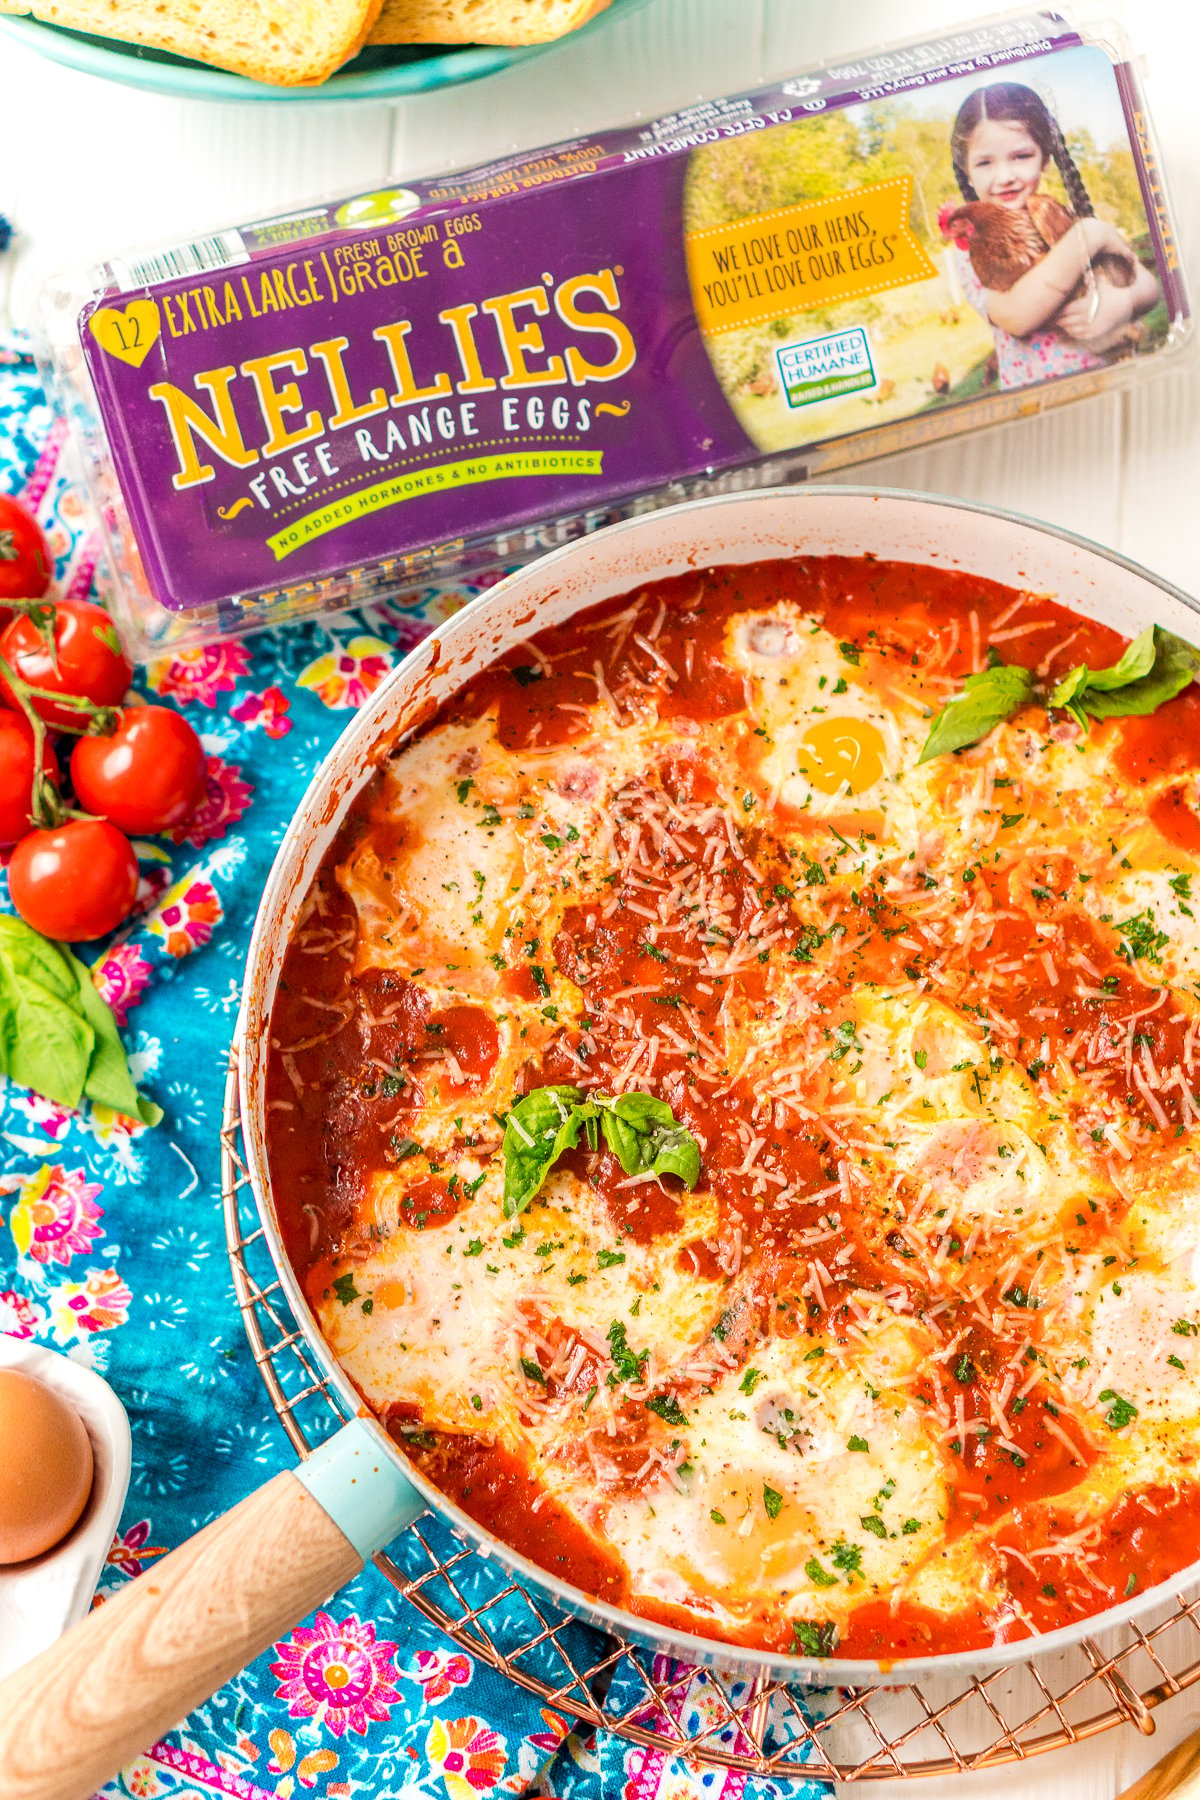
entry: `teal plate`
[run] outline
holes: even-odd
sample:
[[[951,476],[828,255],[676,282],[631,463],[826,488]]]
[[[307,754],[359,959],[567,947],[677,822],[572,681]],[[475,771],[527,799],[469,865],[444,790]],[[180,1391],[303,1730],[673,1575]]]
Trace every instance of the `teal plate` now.
[[[186,98],[224,101],[314,103],[336,100],[385,100],[476,80],[534,57],[557,45],[586,35],[646,4],[648,0],[612,0],[608,9],[566,38],[526,48],[483,46],[370,46],[322,84],[314,87],[274,87],[162,51],[80,32],[22,17],[0,18],[0,32],[59,64],[149,92]]]

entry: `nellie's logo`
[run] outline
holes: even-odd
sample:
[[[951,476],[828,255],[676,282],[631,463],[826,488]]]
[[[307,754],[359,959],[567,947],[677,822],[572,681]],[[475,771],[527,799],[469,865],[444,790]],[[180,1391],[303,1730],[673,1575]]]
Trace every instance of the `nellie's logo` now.
[[[90,317],[89,328],[96,342],[106,353],[136,368],[141,366],[160,335],[160,319],[158,306],[152,299],[132,300],[123,311],[110,307],[101,308]]]

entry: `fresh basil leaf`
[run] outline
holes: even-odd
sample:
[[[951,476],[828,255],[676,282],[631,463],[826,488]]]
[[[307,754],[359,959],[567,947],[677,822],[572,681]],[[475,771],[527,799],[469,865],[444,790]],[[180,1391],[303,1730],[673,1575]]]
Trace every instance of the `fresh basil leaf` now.
[[[700,1149],[693,1135],[677,1123],[668,1104],[643,1092],[624,1094],[615,1098],[598,1093],[586,1098],[581,1090],[567,1086],[548,1086],[531,1091],[516,1103],[507,1116],[502,1147],[505,1169],[503,1212],[509,1219],[523,1210],[539,1192],[552,1167],[565,1151],[576,1146],[584,1129],[591,1149],[598,1147],[597,1127],[626,1174],[678,1175],[690,1189],[700,1177]]]
[[[133,1084],[112,1013],[96,989],[89,973],[70,951],[46,939],[17,917],[0,916],[0,1067],[9,1078],[64,1106],[77,1107],[85,1095],[152,1126],[162,1117],[160,1108],[140,1099]]]
[[[936,717],[918,760],[919,765],[941,755],[969,746],[985,738],[996,726],[1010,718],[1032,698],[1034,685],[1032,673],[1022,666],[998,663],[967,677],[961,694],[949,702]]]
[[[1087,666],[1081,664],[1072,669],[1057,685],[1048,698],[1047,705],[1053,707],[1060,707],[1076,711],[1076,700],[1087,688],[1091,673]]]
[[[617,1157],[625,1174],[630,1175],[648,1171],[653,1167],[655,1133],[663,1127],[675,1125],[673,1115],[667,1103],[642,1093],[625,1093],[610,1102],[602,1102],[600,1126],[608,1146]]]
[[[0,915],[0,960],[14,977],[28,977],[59,999],[71,1005],[75,997],[74,981],[66,960],[67,953],[37,932],[20,918],[10,915]]]
[[[1156,653],[1151,669],[1145,674],[1120,685],[1111,679],[1120,662],[1113,669],[1094,672],[1074,704],[1094,718],[1147,715],[1184,690],[1200,671],[1200,650],[1158,626],[1151,629]],[[1126,657],[1143,641],[1144,633],[1130,647]],[[1052,694],[1050,704],[1056,704]]]
[[[577,1144],[581,1127],[596,1110],[579,1089],[565,1085],[540,1087],[519,1099],[507,1116],[502,1147],[505,1167],[503,1214],[509,1219],[525,1209],[540,1190],[554,1163],[563,1152]]]
[[[12,1080],[72,1109],[81,1101],[94,1039],[92,1029],[78,1011],[72,975],[59,949],[16,918],[0,916],[0,1070]]]
[[[1158,651],[1156,627],[1149,626],[1132,641],[1117,663],[1106,668],[1089,671],[1087,685],[1093,689],[1110,690],[1124,687],[1147,676],[1155,666]]]
[[[0,1008],[3,1014],[3,1071],[11,1080],[69,1108],[77,1108],[82,1098],[95,1036],[89,1024],[72,1008],[46,988],[28,977],[15,977],[6,969],[0,982]]]
[[[669,1105],[655,1097],[640,1093],[626,1093],[609,1103],[599,1096],[601,1128],[608,1146],[618,1158],[625,1173],[676,1174],[690,1188],[694,1187],[700,1172],[699,1146],[692,1134],[677,1124]]]
[[[125,1116],[138,1119],[149,1128],[157,1125],[163,1117],[162,1109],[155,1103],[139,1095],[131,1075],[127,1058],[112,1011],[96,988],[90,972],[69,950],[64,955],[75,977],[82,1013],[94,1032],[94,1046],[83,1091],[90,1100],[106,1105]]]
[[[700,1151],[698,1141],[685,1128],[677,1126],[661,1135],[656,1147],[652,1170],[655,1175],[672,1174],[678,1177],[689,1190],[695,1187],[700,1175]]]

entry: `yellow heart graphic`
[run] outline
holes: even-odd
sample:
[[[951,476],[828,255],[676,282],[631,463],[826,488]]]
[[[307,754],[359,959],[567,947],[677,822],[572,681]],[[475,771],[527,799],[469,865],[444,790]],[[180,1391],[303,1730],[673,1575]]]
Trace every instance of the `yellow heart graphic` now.
[[[95,340],[106,353],[136,368],[141,366],[160,334],[159,309],[154,301],[145,299],[130,302],[123,312],[109,306],[97,310],[90,319],[90,329]]]

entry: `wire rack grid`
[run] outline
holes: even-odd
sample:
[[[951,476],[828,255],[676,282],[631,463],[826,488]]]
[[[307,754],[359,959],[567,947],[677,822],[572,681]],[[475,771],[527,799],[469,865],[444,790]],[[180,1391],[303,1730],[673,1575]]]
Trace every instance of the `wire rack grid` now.
[[[937,1678],[883,1687],[815,1689],[745,1670],[687,1666],[637,1643],[581,1624],[428,1511],[374,1561],[394,1589],[462,1649],[512,1679],[582,1729],[606,1729],[651,1751],[779,1779],[877,1780],[961,1773],[1014,1762],[1088,1738],[1125,1721],[1153,1734],[1155,1708],[1200,1679],[1200,1593],[1179,1595],[1148,1618],[1087,1639],[1074,1649],[971,1678]],[[328,1383],[284,1297],[259,1220],[242,1149],[236,1050],[231,1051],[220,1136],[224,1219],[235,1292],[252,1353],[275,1412],[301,1459],[346,1420],[345,1408]]]

